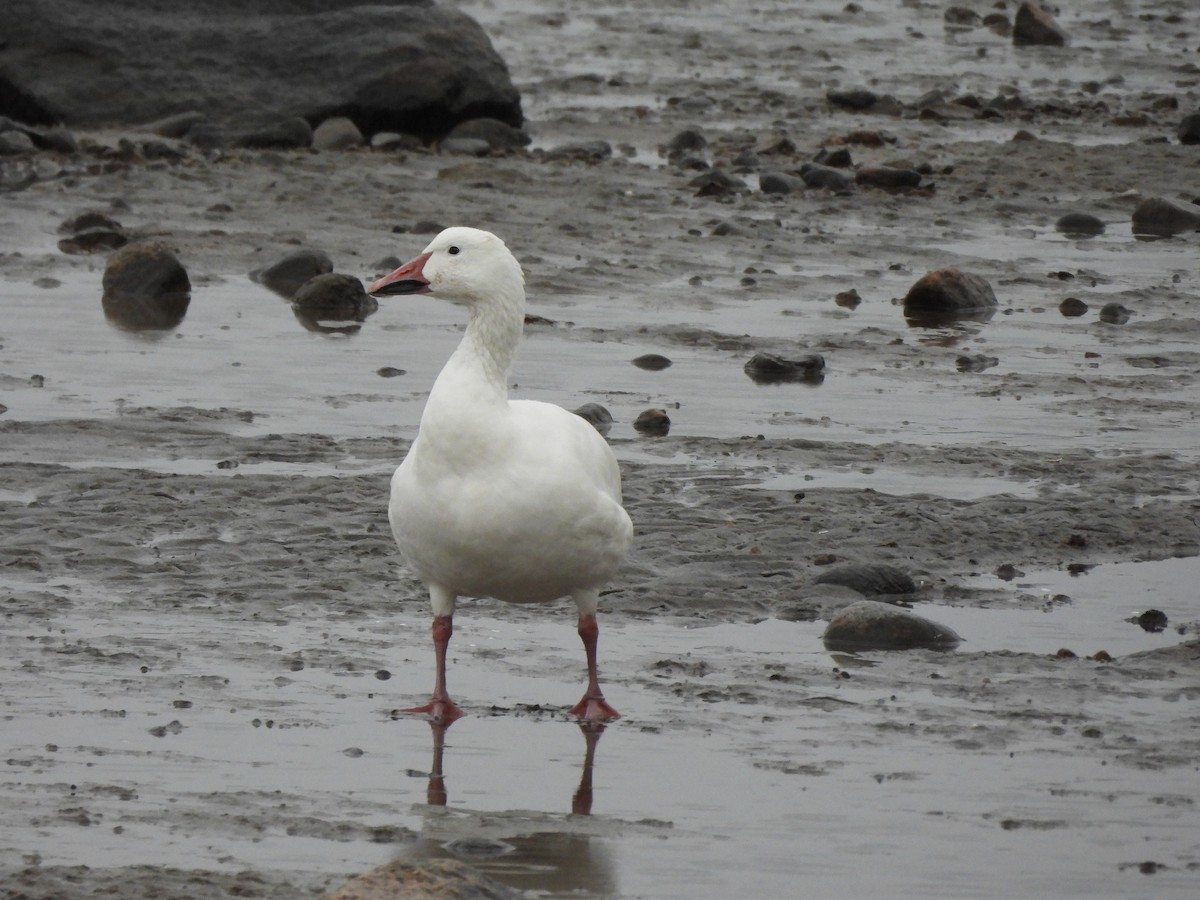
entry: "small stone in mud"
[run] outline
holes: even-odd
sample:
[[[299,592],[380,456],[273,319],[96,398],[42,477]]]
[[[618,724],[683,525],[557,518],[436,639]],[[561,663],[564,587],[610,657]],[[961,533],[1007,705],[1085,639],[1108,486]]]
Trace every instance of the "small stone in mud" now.
[[[671,423],[666,411],[660,408],[652,408],[644,411],[638,415],[633,424],[634,429],[641,433],[654,436],[665,436],[669,431]]]
[[[1168,618],[1165,613],[1157,609],[1150,609],[1145,611],[1131,620],[1135,622],[1144,630],[1148,632],[1155,633],[1161,632],[1166,629],[1168,622]]]
[[[852,193],[855,189],[853,180],[844,172],[827,165],[823,165],[816,163],[804,163],[800,169],[800,175],[805,184],[811,188],[825,188],[837,194],[845,194]]]
[[[1086,213],[1073,212],[1062,216],[1055,222],[1055,227],[1058,232],[1074,237],[1090,237],[1098,235],[1104,232],[1106,227],[1104,222],[1096,216]]]
[[[697,197],[725,197],[749,192],[749,188],[743,180],[719,170],[715,169],[698,176],[689,182],[689,187],[695,188]]]
[[[823,356],[814,352],[795,359],[786,359],[776,355],[767,353],[758,353],[745,363],[744,370],[748,376],[758,384],[774,384],[786,382],[801,381],[818,383],[824,380],[825,362]]]
[[[805,181],[801,178],[786,173],[773,171],[760,174],[759,179],[759,186],[762,193],[784,195],[804,189],[806,185]]]
[[[398,377],[406,374],[406,370],[388,366],[377,369],[376,374],[384,378],[389,378]]]
[[[484,117],[462,121],[452,129],[446,137],[447,140],[462,139],[481,140],[486,142],[490,151],[504,152],[517,150],[531,143],[532,138],[524,131],[497,119]]]
[[[167,724],[149,729],[149,733],[153,736],[161,738],[169,734],[176,735],[182,732],[184,726],[178,720],[174,720]]]
[[[672,361],[668,358],[660,354],[651,353],[640,356],[632,360],[632,364],[641,369],[653,371],[657,371],[665,369],[672,365]]]
[[[305,149],[313,143],[313,129],[303,117],[293,117],[275,123],[237,137],[234,142],[237,146],[249,149]]]
[[[686,129],[674,135],[661,149],[669,159],[686,154],[704,150],[707,146],[708,142],[701,132],[696,129]]]
[[[999,566],[995,571],[995,575],[1003,581],[1011,581],[1018,577],[1022,577],[1026,574],[1014,565],[1006,563]]]
[[[361,146],[365,141],[363,134],[351,119],[341,116],[335,116],[324,120],[313,130],[311,141],[312,147],[317,150],[326,151],[343,150]]]
[[[827,91],[826,98],[832,106],[855,111],[867,110],[874,106],[880,99],[879,95],[863,86],[846,89],[831,89]]]
[[[1119,325],[1127,324],[1131,316],[1131,312],[1121,304],[1115,301],[1105,304],[1101,309],[1099,315],[1100,321],[1110,324]]]
[[[1189,145],[1200,144],[1200,112],[1186,115],[1178,127],[1177,135],[1182,144]]]
[[[86,228],[58,241],[57,246],[61,252],[69,254],[86,254],[116,249],[127,244],[129,239],[123,230],[119,226],[115,229],[103,227]]]
[[[375,672],[375,678],[378,680],[384,681],[388,680],[392,677],[390,671],[384,669],[380,669]]]
[[[893,650],[922,648],[929,649],[953,649],[963,639],[951,629],[907,610],[890,604],[872,600],[862,600],[847,606],[834,615],[822,636],[823,643],[828,649],[845,650]]]
[[[835,295],[834,300],[837,306],[851,310],[855,309],[861,304],[862,299],[855,288],[850,290],[841,292]]]
[[[610,158],[613,154],[612,146],[608,142],[601,140],[594,140],[562,144],[545,151],[543,158],[548,161],[570,162],[574,161],[595,164]]]
[[[303,249],[292,252],[271,265],[250,272],[251,279],[287,299],[292,299],[303,284],[315,276],[333,271],[333,263],[327,254],[322,251],[313,249]]]
[[[1200,230],[1200,205],[1189,202],[1158,197],[1144,199],[1133,211],[1131,228],[1134,234],[1156,237],[1165,237],[1184,232]]]
[[[917,586],[909,574],[894,566],[877,563],[847,563],[822,572],[814,579],[814,583],[844,586],[868,597],[883,595],[909,595],[917,592]]]
[[[1056,658],[1063,659],[1070,659],[1077,658],[1077,654],[1068,648],[1061,648],[1054,654]]]
[[[602,435],[607,435],[611,429],[614,420],[609,410],[600,404],[591,402],[581,406],[573,411],[575,415],[579,416],[589,423]]]
[[[1050,13],[1037,4],[1026,0],[1018,9],[1013,24],[1013,45],[1018,46],[1044,45],[1053,46],[1066,46],[1070,38]]]
[[[1089,309],[1088,305],[1080,299],[1072,297],[1067,297],[1059,305],[1059,312],[1065,317],[1078,317],[1087,313]]]
[[[976,373],[984,371],[999,364],[999,358],[982,354],[975,354],[973,355],[961,355],[957,357],[956,362],[957,371],[967,373]]]
[[[344,748],[342,752],[345,756],[352,758],[359,758],[365,755],[365,753],[361,748],[355,747]]]

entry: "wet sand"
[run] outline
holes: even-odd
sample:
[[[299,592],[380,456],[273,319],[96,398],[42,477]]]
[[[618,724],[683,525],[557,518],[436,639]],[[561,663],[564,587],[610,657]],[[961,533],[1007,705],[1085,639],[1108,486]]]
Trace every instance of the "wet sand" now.
[[[70,173],[6,196],[0,215],[0,399],[4,727],[0,880],[14,896],[275,897],[316,896],[389,859],[459,858],[513,886],[554,896],[775,896],[848,890],[886,896],[1191,896],[1200,870],[1194,774],[1200,764],[1197,429],[1200,316],[1195,234],[1150,243],[1132,238],[1128,216],[1139,196],[1175,196],[1196,169],[1197,150],[1174,142],[1174,125],[1198,102],[1180,4],[1147,2],[1108,21],[1063,17],[1073,48],[1017,50],[989,31],[944,32],[941,7],[760,4],[736,18],[718,4],[671,4],[655,21],[622,4],[464,5],[491,33],[524,95],[534,155],[481,160],[428,153],[244,153]],[[424,299],[391,300],[353,332],[312,330],[246,273],[302,245],[326,250],[339,270],[369,278],[384,255],[413,256],[429,238],[411,229],[421,221],[491,227],[525,263],[533,314],[513,378],[518,396],[609,407],[637,541],[628,569],[603,598],[601,659],[608,696],[625,717],[605,731],[586,770],[584,739],[561,711],[577,698],[583,667],[570,609],[464,603],[454,642],[450,687],[470,714],[445,735],[445,806],[428,803],[433,743],[426,723],[392,714],[427,693],[432,669],[425,595],[397,558],[386,524],[386,482],[414,434],[424,395],[460,332],[457,312]],[[704,198],[656,149],[687,126],[707,135],[709,160],[748,142],[763,152],[785,134],[798,149],[771,162],[787,170],[854,129],[883,130],[895,143],[850,147],[856,162],[928,162],[927,189],[905,194],[759,193]],[[113,204],[125,227],[172,244],[193,278],[187,318],[166,335],[124,332],[103,320],[99,257],[60,254],[55,229],[69,215]],[[891,563],[919,579],[921,614],[949,623],[967,640],[953,653],[827,654],[818,639],[825,619],[851,597],[814,579],[839,562]],[[938,121],[831,110],[824,92],[861,83],[910,103],[933,87],[988,97],[1010,85],[1026,105],[1004,119]],[[914,328],[896,301],[924,271],[951,264],[988,279],[1001,304],[990,320]],[[755,352],[826,357],[822,384],[755,385],[741,370]],[[601,164],[542,161],[537,152],[579,139],[609,140],[617,154]],[[1078,210],[1110,223],[1097,239],[1065,239],[1053,222]],[[642,437],[630,423],[647,406],[669,411],[669,436]],[[1152,606],[1168,613],[1169,628],[1151,635],[1126,619]],[[571,815],[585,770],[592,774],[591,816]],[[1100,322],[1097,310],[1115,300],[1133,313],[1124,326]],[[656,373],[629,364],[651,351],[674,361]],[[959,357],[995,357],[983,371],[959,371]],[[1058,313],[1067,296],[1089,304],[1079,319]],[[863,301],[851,309],[833,298],[853,288]]]

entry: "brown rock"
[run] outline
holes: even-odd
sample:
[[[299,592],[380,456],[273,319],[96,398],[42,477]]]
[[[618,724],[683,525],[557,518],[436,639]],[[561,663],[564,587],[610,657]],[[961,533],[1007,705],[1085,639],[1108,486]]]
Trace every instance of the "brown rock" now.
[[[921,175],[913,170],[880,165],[882,166],[865,166],[858,169],[855,174],[855,180],[858,185],[879,188],[884,190],[893,191],[919,187],[921,180]]]
[[[1017,11],[1013,25],[1013,45],[1018,46],[1042,45],[1057,46],[1067,46],[1069,37],[1052,16],[1036,3],[1024,2]]]
[[[952,649],[963,639],[953,630],[898,606],[873,600],[863,600],[846,607],[833,616],[822,636],[826,648],[841,650],[892,650],[922,648],[933,649]]]
[[[953,312],[997,307],[997,301],[991,286],[982,278],[962,271],[956,268],[947,268],[928,272],[911,287],[903,301],[905,310]]]

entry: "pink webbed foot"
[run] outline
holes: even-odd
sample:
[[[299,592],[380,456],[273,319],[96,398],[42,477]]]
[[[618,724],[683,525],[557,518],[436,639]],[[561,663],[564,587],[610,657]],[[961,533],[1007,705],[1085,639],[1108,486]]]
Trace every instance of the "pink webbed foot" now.
[[[403,710],[404,713],[426,715],[432,723],[438,724],[449,725],[466,714],[448,697],[444,699],[433,698],[429,703],[422,706]]]
[[[576,705],[570,708],[569,713],[577,719],[584,722],[604,723],[620,719],[620,714],[606,701],[602,695],[585,695]]]

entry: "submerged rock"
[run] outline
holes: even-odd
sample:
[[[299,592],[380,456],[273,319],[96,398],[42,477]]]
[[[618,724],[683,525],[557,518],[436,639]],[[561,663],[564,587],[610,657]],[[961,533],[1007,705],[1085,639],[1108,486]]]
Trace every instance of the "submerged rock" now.
[[[770,384],[797,381],[820,383],[824,378],[825,362],[823,356],[814,352],[795,359],[787,359],[770,353],[758,353],[745,363],[744,370],[751,379],[760,384]]]
[[[1056,221],[1055,227],[1058,232],[1074,237],[1090,237],[1098,235],[1104,232],[1106,227],[1104,222],[1096,216],[1086,213],[1073,212],[1064,215]]]
[[[331,313],[343,317],[364,318],[378,309],[378,301],[367,293],[361,281],[355,276],[338,273],[323,273],[308,280],[296,291],[292,302],[296,309],[319,313]]]
[[[873,600],[862,600],[847,606],[834,615],[822,636],[823,642],[827,648],[835,650],[854,650],[953,649],[963,639],[951,629],[900,607]]]
[[[632,364],[637,367],[644,370],[655,371],[666,369],[672,365],[672,361],[668,358],[660,354],[652,353],[642,355],[632,360]]]
[[[665,436],[669,431],[671,423],[666,411],[660,408],[650,408],[638,415],[633,424],[634,429],[643,434],[654,436]]]

